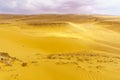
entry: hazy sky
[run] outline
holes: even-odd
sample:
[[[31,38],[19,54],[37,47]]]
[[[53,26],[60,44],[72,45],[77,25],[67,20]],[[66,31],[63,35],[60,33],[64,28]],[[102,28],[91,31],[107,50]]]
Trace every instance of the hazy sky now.
[[[80,14],[78,13],[83,14],[103,14],[116,15],[120,15],[120,0],[0,0],[0,13],[12,13],[29,14],[35,14],[52,13],[56,13],[63,14],[61,13],[70,14]]]

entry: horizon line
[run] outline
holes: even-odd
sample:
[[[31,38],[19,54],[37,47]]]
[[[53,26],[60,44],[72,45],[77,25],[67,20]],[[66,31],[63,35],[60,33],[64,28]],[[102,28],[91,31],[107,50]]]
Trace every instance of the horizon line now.
[[[73,13],[35,13],[31,14],[21,13],[0,13],[0,15],[93,15],[106,16],[120,16],[120,15],[116,15],[106,14],[85,14],[75,13],[77,14]]]

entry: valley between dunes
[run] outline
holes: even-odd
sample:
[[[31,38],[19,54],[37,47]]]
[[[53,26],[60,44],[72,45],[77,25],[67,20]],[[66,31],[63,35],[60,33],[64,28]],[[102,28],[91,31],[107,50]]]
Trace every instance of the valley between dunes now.
[[[12,65],[6,65],[4,62],[0,61],[0,80],[120,80],[120,41],[120,17],[111,16],[93,15],[28,15],[0,15],[0,50],[1,54],[3,52],[7,53],[11,56],[17,58],[15,61],[11,61],[10,64]]]

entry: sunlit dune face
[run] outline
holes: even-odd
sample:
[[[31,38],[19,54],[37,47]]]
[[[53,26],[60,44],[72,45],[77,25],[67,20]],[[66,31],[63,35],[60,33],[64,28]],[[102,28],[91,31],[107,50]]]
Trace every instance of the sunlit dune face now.
[[[120,26],[120,20],[119,22],[120,17],[116,16],[96,15],[57,15],[45,14],[43,15],[0,15],[0,79],[7,80],[41,80],[39,79],[46,80],[94,80],[92,79],[99,80],[120,80],[119,74],[120,72],[120,41],[120,29],[119,24]]]

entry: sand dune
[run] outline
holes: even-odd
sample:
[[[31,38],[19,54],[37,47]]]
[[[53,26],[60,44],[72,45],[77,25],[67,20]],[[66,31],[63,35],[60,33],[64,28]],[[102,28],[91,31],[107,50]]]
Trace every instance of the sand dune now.
[[[0,15],[0,22],[1,20],[0,27],[0,79],[3,80],[41,80],[39,79],[46,80],[120,80],[119,74],[120,72],[120,40],[119,21],[119,17],[90,15],[32,15],[28,16],[18,15]],[[3,52],[5,53],[3,56]],[[53,18],[50,20],[48,19]],[[111,23],[112,20],[112,25]]]

